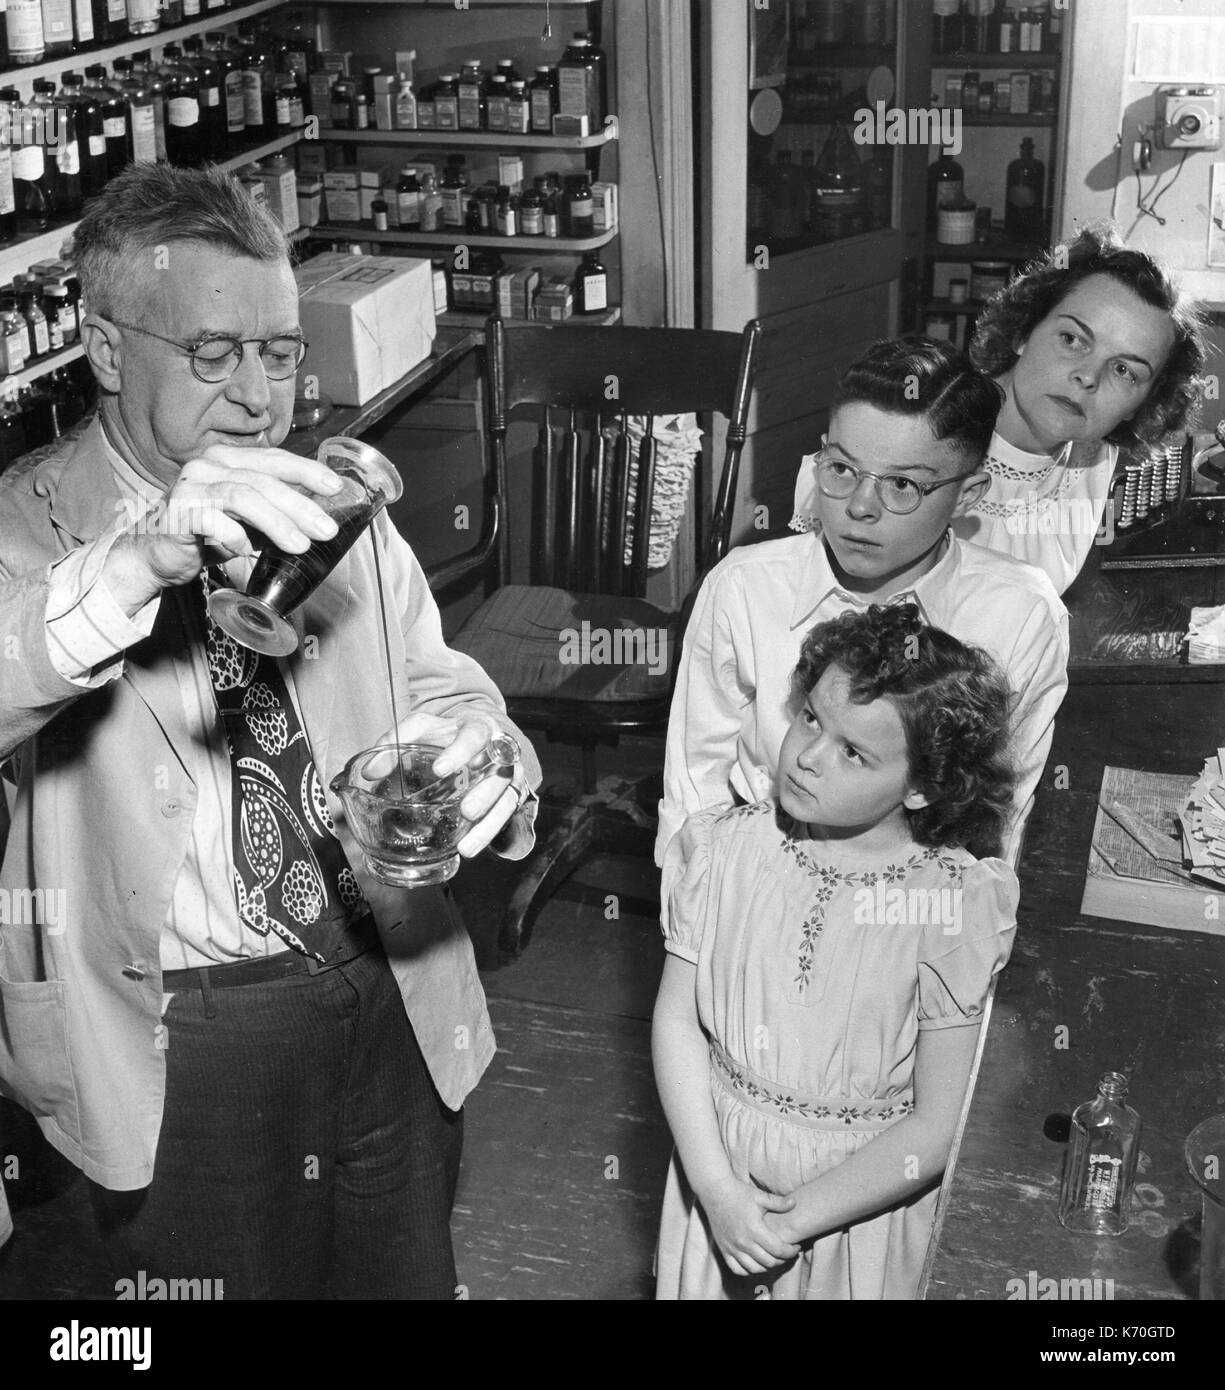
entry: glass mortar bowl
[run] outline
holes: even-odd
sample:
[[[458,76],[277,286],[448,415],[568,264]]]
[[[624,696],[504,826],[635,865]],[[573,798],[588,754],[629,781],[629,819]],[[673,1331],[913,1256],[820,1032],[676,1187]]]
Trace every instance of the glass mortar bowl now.
[[[520,751],[512,738],[505,736],[493,739],[473,761],[440,778],[432,772],[434,762],[444,750],[441,746],[426,744],[383,744],[355,754],[330,784],[344,807],[346,818],[361,849],[368,870],[383,883],[408,888],[445,883],[457,873],[460,861],[457,846],[474,824],[460,812],[460,802],[471,788],[488,776],[513,777]]]

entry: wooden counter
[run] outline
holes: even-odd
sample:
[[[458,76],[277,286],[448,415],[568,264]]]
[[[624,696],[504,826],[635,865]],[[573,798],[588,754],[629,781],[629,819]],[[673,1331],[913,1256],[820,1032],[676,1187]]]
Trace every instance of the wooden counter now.
[[[934,1300],[1031,1298],[1029,1279],[1112,1279],[1115,1299],[1196,1298],[1200,1194],[1183,1165],[1183,1139],[1203,1118],[1225,1110],[1225,937],[1160,929],[1078,915],[1096,803],[1105,764],[1196,775],[1207,755],[1225,741],[1225,667],[1131,666],[1084,662],[1076,665],[1026,838],[1021,868],[1020,924],[1012,960],[1000,978],[972,1100],[950,1172],[924,1278],[923,1296]],[[1144,1127],[1132,1225],[1122,1237],[1094,1239],[1065,1232],[1056,1218],[1064,1144],[1048,1137],[1050,1118],[1094,1097],[1099,1076],[1112,1069],[1126,1073]],[[1086,632],[1095,620],[1092,604],[1120,594],[1150,601],[1171,582],[1173,596],[1199,590],[1186,603],[1213,602],[1225,570],[1165,571],[1157,582],[1134,571],[1103,573],[1090,570],[1070,593],[1075,626]]]

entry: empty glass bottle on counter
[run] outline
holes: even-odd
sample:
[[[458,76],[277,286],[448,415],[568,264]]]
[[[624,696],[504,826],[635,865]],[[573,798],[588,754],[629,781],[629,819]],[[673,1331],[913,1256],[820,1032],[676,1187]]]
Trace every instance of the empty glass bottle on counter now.
[[[1136,1111],[1126,1104],[1128,1084],[1126,1076],[1112,1072],[1101,1077],[1096,1098],[1079,1106],[1074,1113],[1061,1190],[1059,1218],[1066,1229],[1096,1235],[1117,1235],[1126,1231],[1139,1148],[1140,1120]]]

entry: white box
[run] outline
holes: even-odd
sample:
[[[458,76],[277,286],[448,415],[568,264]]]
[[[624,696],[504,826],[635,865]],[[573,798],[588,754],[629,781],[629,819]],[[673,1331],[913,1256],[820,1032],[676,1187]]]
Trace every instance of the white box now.
[[[318,255],[297,268],[300,324],[311,347],[298,379],[315,374],[319,390],[340,405],[363,405],[429,356],[436,331],[432,267],[429,259],[379,256],[354,256],[342,251]]]

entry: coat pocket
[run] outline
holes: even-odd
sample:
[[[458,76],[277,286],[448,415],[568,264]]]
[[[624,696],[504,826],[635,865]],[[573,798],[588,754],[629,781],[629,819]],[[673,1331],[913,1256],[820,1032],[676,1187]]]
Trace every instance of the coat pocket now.
[[[64,1129],[75,1133],[75,1096],[69,1060],[68,1034],[63,981],[12,982],[0,969],[0,1087],[37,1115],[56,1115]]]

